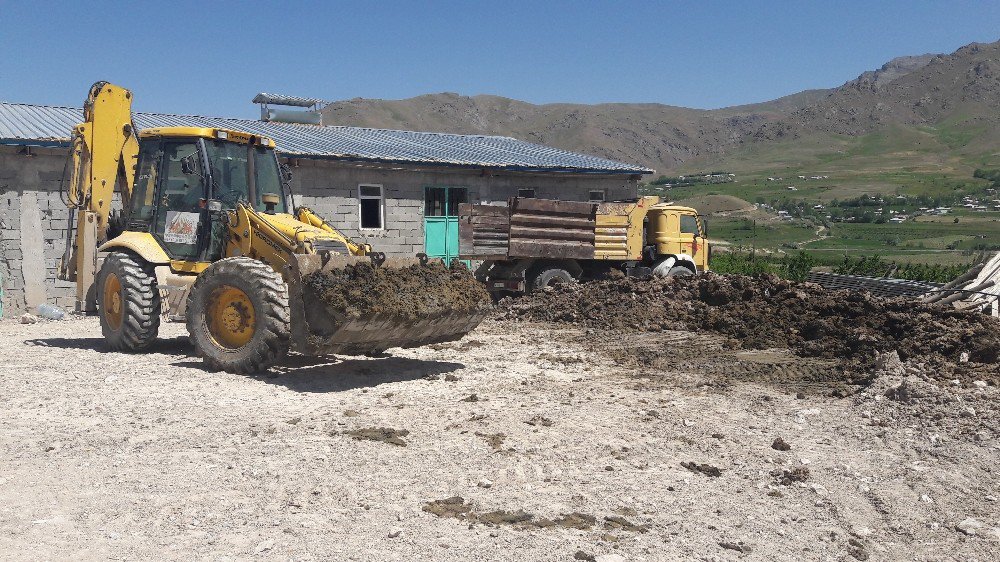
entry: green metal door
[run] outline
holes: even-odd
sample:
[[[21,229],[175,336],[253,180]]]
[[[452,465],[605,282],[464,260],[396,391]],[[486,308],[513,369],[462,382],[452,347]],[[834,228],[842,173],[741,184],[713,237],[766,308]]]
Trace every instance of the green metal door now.
[[[440,258],[447,264],[458,257],[459,246],[458,227],[458,204],[468,202],[468,189],[464,187],[425,187],[425,196],[424,229],[425,235],[425,253],[431,258]]]

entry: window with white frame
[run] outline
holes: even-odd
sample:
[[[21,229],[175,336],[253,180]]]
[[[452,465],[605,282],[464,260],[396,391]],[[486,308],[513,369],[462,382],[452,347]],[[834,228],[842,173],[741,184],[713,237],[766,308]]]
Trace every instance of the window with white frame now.
[[[606,195],[605,190],[589,190],[589,201],[596,202],[601,202],[605,201]]]
[[[536,193],[534,188],[518,188],[518,197],[525,198],[536,198]]]
[[[385,211],[383,185],[375,184],[361,184],[358,189],[359,209],[359,224],[361,229],[378,229],[380,230],[384,228],[384,217]]]

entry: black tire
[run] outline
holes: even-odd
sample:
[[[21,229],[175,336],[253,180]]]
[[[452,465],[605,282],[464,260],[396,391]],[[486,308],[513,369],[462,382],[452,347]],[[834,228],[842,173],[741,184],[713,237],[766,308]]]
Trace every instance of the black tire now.
[[[667,272],[667,277],[679,277],[694,276],[695,274],[692,270],[684,266],[674,266]]]
[[[144,350],[155,341],[160,323],[160,297],[153,265],[130,253],[113,251],[105,260],[98,275],[96,288],[98,308],[102,332],[110,348],[115,351],[136,352]]]
[[[288,351],[290,339],[290,311],[287,285],[280,276],[264,263],[247,257],[234,257],[215,262],[199,275],[188,297],[186,313],[188,333],[197,353],[211,370],[243,374],[251,374],[266,370],[282,358]],[[242,297],[233,291],[242,292]]]
[[[561,284],[576,283],[575,279],[566,269],[552,267],[542,269],[532,280],[531,287],[532,291],[536,291],[544,289],[544,288]]]

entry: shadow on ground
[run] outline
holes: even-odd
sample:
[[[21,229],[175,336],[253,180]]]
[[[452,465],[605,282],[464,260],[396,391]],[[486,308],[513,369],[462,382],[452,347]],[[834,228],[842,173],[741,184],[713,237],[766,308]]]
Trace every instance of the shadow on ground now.
[[[314,357],[301,355],[291,355],[265,373],[255,374],[247,377],[266,383],[285,387],[296,392],[315,393],[340,392],[358,388],[368,388],[388,383],[408,381],[450,373],[465,367],[462,363],[394,357],[355,359],[345,359],[329,356]],[[185,360],[171,364],[175,366],[207,370],[200,360]]]
[[[292,354],[267,372],[247,377],[266,383],[283,386],[293,391],[314,393],[337,392],[358,388],[374,387],[385,383],[400,382],[447,374],[466,367],[460,363],[386,356],[360,359],[343,359],[331,356],[316,357]],[[197,369],[208,372],[203,361],[194,357],[194,350],[186,336],[166,339],[156,339],[144,353],[157,353],[186,357],[180,361],[172,362],[171,366]],[[66,349],[93,350],[102,353],[118,353],[109,348],[104,338],[84,337],[80,338],[43,338],[24,340],[26,345],[40,347],[52,347]]]
[[[111,349],[104,338],[83,337],[81,338],[43,338],[24,340],[25,344],[31,346],[70,349],[91,350],[102,353],[122,353]],[[157,338],[143,353],[160,353],[164,354],[194,356],[194,349],[186,336],[171,338]]]

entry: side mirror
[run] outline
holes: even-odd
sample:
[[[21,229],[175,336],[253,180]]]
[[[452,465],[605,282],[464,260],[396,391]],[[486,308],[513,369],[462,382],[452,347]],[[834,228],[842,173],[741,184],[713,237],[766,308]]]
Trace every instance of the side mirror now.
[[[287,183],[292,181],[292,173],[290,168],[285,164],[281,164],[280,169],[282,180]]]
[[[703,233],[704,237],[708,238],[709,230],[709,225],[707,219],[703,216],[699,216],[700,220],[701,218]]]
[[[199,175],[197,163],[198,153],[193,153],[180,159],[182,173],[185,175]]]

